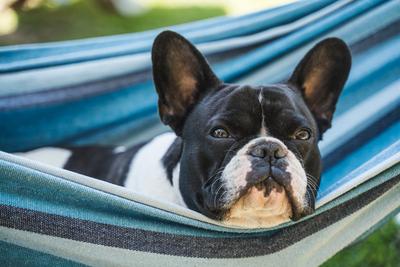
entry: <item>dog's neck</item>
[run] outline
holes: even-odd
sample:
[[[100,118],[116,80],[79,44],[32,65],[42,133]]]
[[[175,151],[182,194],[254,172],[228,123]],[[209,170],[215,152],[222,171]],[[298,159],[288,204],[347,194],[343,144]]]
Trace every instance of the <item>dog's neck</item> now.
[[[163,165],[167,174],[167,177],[169,181],[170,181],[172,185],[174,183],[173,178],[174,170],[180,168],[177,168],[177,164],[178,165],[181,158],[183,145],[182,139],[180,137],[176,137],[172,144],[169,147],[165,154],[163,155],[162,160]]]
[[[185,207],[179,188],[179,164],[181,143],[174,133],[169,132],[156,137],[153,139],[140,150],[133,159],[130,165],[129,171],[127,174],[124,186],[131,190],[144,195],[157,198],[163,201],[166,201],[180,205]]]

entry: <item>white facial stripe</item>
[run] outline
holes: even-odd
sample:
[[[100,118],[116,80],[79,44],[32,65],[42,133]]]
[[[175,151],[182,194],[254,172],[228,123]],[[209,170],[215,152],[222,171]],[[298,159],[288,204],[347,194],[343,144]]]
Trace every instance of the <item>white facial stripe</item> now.
[[[300,205],[300,209],[306,205],[307,204],[306,200],[307,182],[307,177],[305,172],[301,164],[295,155],[289,150],[287,156],[288,165],[286,171],[289,172],[292,178],[291,181],[291,187],[293,191],[292,195],[295,199],[294,200],[295,205],[296,203]]]
[[[232,201],[236,199],[241,189],[247,185],[246,176],[251,170],[251,163],[249,158],[246,154],[247,149],[244,147],[237,152],[237,153],[230,161],[226,166],[221,176],[222,186],[224,187],[225,191],[223,198],[223,202],[228,206],[230,205]],[[221,190],[222,188],[218,189]]]
[[[267,130],[265,123],[265,117],[263,109],[263,103],[262,105],[263,100],[263,96],[262,91],[261,89],[258,97],[258,98],[261,108],[262,121],[261,123],[260,136],[267,136],[268,133]]]

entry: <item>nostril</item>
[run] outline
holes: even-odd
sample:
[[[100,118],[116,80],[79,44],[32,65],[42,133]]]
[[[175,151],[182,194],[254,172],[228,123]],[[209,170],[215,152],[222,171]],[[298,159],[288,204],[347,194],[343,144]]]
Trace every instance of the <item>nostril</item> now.
[[[274,153],[274,157],[277,159],[279,159],[284,158],[287,154],[287,152],[282,148],[280,147],[276,149]]]
[[[266,142],[264,143],[256,144],[249,149],[247,153],[253,157],[258,158],[263,158],[261,159],[267,158],[271,160],[272,159],[279,159],[283,158],[287,156],[287,150],[278,143],[274,142]]]
[[[257,147],[253,148],[250,152],[250,155],[254,157],[261,158],[265,158],[266,154],[265,149],[261,147]]]

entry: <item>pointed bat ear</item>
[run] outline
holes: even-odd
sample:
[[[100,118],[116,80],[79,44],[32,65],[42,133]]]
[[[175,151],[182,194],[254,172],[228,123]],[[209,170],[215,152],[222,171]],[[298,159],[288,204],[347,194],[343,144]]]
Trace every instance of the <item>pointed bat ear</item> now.
[[[300,62],[289,80],[289,83],[296,86],[302,93],[305,101],[315,118],[321,135],[331,127],[331,123],[338,98],[348,77],[351,66],[351,55],[348,47],[343,41],[337,38],[329,38],[320,42],[310,50]]]
[[[171,31],[164,31],[156,37],[152,50],[153,76],[155,85],[159,98],[158,105],[160,118],[164,124],[168,125],[174,130],[177,135],[180,135],[187,115],[203,94],[216,87],[221,83],[212,70],[204,57],[190,42],[180,35]]]

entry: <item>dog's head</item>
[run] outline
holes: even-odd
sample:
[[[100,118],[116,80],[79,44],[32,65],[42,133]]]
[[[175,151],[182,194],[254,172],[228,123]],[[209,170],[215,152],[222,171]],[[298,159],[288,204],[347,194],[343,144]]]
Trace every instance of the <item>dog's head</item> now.
[[[345,43],[337,38],[326,39],[319,43],[308,52],[295,69],[287,83],[259,86],[227,84],[218,79],[200,52],[189,42],[177,33],[167,31],[160,34],[155,40],[152,52],[153,76],[159,98],[158,104],[161,120],[172,128],[181,139],[182,148],[180,162],[180,172],[179,189],[187,206],[212,218],[222,220],[228,224],[251,227],[269,227],[291,219],[296,220],[313,212],[321,171],[321,158],[317,144],[326,130],[330,127],[337,100],[348,76],[351,63],[351,55]]]

